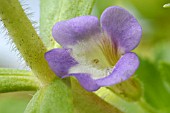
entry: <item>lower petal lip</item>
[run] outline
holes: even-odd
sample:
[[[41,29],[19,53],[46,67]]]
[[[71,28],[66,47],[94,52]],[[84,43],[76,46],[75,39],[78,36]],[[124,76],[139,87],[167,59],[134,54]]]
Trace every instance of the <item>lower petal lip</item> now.
[[[131,76],[132,76],[138,67],[139,65],[139,60],[136,54],[131,52],[129,52],[122,56],[116,64],[111,74],[107,76],[102,78],[97,79],[93,79],[92,77],[93,76],[87,73],[89,72],[85,73],[72,73],[62,76],[62,78],[63,78],[67,77],[72,76],[76,77],[82,86],[83,87],[88,91],[95,91],[99,89],[100,87],[105,86],[110,86],[121,82],[126,80]]]
[[[135,72],[139,65],[139,60],[136,54],[131,52],[129,52],[122,56],[115,66],[115,68],[114,68],[112,73],[109,76],[96,80],[96,83],[100,86],[108,86],[116,84],[126,80],[135,73]]]

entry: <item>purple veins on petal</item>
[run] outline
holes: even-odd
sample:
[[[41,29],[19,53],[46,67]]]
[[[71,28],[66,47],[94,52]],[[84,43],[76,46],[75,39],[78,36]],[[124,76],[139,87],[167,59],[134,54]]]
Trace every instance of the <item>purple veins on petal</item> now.
[[[52,32],[54,38],[64,49],[54,49],[46,53],[45,57],[48,63],[51,68],[56,74],[58,76],[62,78],[72,76],[76,77],[82,86],[88,91],[94,91],[98,89],[103,86],[108,86],[116,84],[126,80],[134,74],[139,65],[139,60],[136,54],[129,51],[134,49],[139,43],[141,38],[142,32],[141,27],[136,19],[129,12],[122,8],[117,6],[113,6],[106,9],[102,14],[100,22],[97,17],[93,16],[82,16],[78,17],[68,20],[59,22],[54,25]]]

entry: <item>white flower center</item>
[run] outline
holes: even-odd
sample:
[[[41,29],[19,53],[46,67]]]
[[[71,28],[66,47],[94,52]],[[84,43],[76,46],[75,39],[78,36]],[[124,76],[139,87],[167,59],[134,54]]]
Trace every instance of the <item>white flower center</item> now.
[[[114,66],[120,57],[120,52],[115,43],[113,43],[111,39],[107,36],[103,34],[99,34],[101,35],[96,35],[96,36],[89,39],[90,40],[85,40],[77,43],[76,45],[68,47],[73,49],[71,54],[72,56],[79,64],[73,67],[69,70],[69,73],[89,73],[93,79],[97,79],[102,78],[109,75],[112,71],[114,67]]]

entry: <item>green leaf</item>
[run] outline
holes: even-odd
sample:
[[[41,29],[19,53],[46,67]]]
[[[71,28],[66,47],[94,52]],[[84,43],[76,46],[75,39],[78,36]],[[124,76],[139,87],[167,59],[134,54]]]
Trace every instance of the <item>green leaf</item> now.
[[[72,83],[73,95],[73,101],[75,110],[74,113],[124,113],[115,107],[109,104],[103,100],[93,93],[92,92],[88,92],[80,86],[78,82],[74,79],[72,79]]]
[[[170,64],[168,63],[162,62],[161,64],[160,62],[160,67],[159,68],[161,73],[161,77],[164,85],[166,89],[169,93],[170,95]]]
[[[158,69],[157,64],[154,64],[146,60],[141,59],[140,66],[137,72],[138,76],[137,77],[139,78],[143,85],[144,89],[144,97],[145,101],[153,107],[158,111],[165,113],[169,113],[170,111],[169,105],[170,99],[170,93],[166,88],[164,85],[164,81],[163,83],[162,78],[163,77],[160,73]]]
[[[58,46],[52,37],[51,33],[53,25],[57,22],[76,17],[76,16],[89,15],[91,13],[95,0],[41,0],[40,3],[40,16],[41,14],[40,21],[40,34],[42,39],[44,43],[48,49],[51,49],[57,46],[58,48]]]
[[[47,86],[44,87],[39,90],[33,97],[27,106],[25,113],[73,113],[72,93],[70,89],[65,83],[58,79],[59,80],[56,80]]]

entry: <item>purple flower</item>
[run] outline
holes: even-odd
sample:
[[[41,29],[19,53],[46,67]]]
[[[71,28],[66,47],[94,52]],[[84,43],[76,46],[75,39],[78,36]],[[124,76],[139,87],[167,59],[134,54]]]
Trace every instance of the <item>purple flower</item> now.
[[[117,6],[113,6],[106,9],[101,16],[100,23],[97,17],[93,16],[82,16],[78,17],[68,20],[56,23],[53,28],[52,32],[54,39],[64,48],[59,48],[48,51],[45,55],[46,60],[48,61],[49,65],[55,73],[58,76],[62,78],[72,76],[76,77],[80,83],[86,90],[90,91],[94,91],[98,89],[102,86],[108,86],[116,84],[126,80],[132,75],[133,75],[137,68],[138,68],[139,62],[138,58],[136,54],[130,51],[132,50],[139,44],[142,32],[141,27],[137,21],[129,12],[122,8]]]

